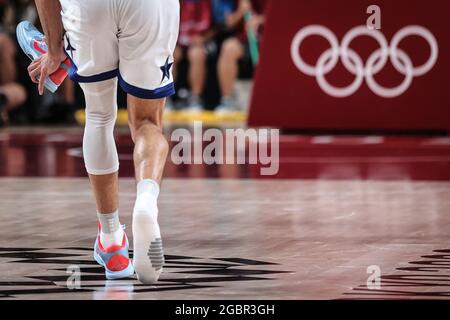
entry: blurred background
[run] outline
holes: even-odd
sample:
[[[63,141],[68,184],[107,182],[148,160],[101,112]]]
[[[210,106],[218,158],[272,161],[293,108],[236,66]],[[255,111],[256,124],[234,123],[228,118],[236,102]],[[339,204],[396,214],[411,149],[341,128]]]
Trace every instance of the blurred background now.
[[[340,2],[325,0],[312,1],[300,0],[181,0],[181,20],[179,40],[175,53],[174,75],[178,94],[168,99],[165,115],[165,132],[168,138],[174,129],[182,127],[192,130],[193,121],[202,121],[203,126],[222,129],[256,127],[280,129],[280,171],[273,177],[261,177],[258,165],[186,165],[176,166],[169,161],[166,176],[187,177],[282,178],[335,179],[450,180],[450,95],[448,91],[449,54],[448,31],[444,14],[450,5],[445,0],[433,0],[426,6],[419,0],[379,1],[382,33],[388,43],[403,28],[412,25],[424,27],[434,38],[440,54],[425,74],[413,77],[408,87],[395,97],[382,97],[371,89],[366,78],[358,89],[344,97],[333,96],[323,90],[314,77],[301,71],[295,63],[296,54],[313,67],[321,56],[331,45],[319,34],[312,34],[293,49],[294,40],[301,29],[313,25],[321,25],[329,29],[339,41],[353,29],[366,23],[371,13],[366,10],[372,3],[366,0],[348,0],[345,6]],[[81,151],[84,117],[84,101],[81,89],[67,78],[55,95],[47,92],[41,98],[27,74],[28,58],[19,50],[14,30],[19,21],[28,20],[40,26],[33,0],[0,0],[0,176],[85,176]],[[132,145],[127,126],[126,97],[119,87],[119,109],[116,137],[121,160],[121,176],[132,176]],[[398,45],[408,56],[415,70],[431,59],[430,39],[413,33],[402,38]],[[405,77],[389,61],[372,79],[388,91],[403,83]],[[340,62],[326,74],[326,80],[338,90],[350,86],[356,77]],[[366,62],[379,47],[373,38],[359,34],[351,42],[351,48]]]
[[[188,121],[207,118],[221,122],[224,118],[232,122],[243,122],[248,108],[251,87],[254,70],[247,38],[246,25],[250,24],[257,32],[257,38],[261,37],[264,21],[265,0],[242,1],[236,0],[182,0],[181,5],[181,21],[179,41],[175,54],[174,76],[176,80],[177,95],[168,100],[166,116],[168,121],[175,120]],[[68,78],[56,94],[46,93],[43,97],[39,97],[35,86],[28,78],[26,68],[30,61],[19,49],[15,35],[16,24],[27,19],[39,27],[39,20],[33,0],[0,0],[0,64],[1,126],[48,125],[68,125],[83,124],[83,111],[84,101],[82,91]],[[126,96],[119,88],[119,108],[126,109]],[[126,125],[126,114],[120,111],[118,125]],[[244,22],[244,15],[250,9],[253,13],[252,21]]]

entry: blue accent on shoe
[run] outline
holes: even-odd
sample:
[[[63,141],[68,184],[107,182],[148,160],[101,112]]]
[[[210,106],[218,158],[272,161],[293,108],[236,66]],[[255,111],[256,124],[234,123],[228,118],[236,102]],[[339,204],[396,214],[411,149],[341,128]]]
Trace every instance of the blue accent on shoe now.
[[[31,22],[27,21],[23,21],[17,25],[16,31],[17,39],[18,37],[18,42],[21,48],[27,55],[32,61],[40,57],[42,53],[36,50],[33,45],[35,40],[42,40],[45,36],[40,32],[39,32]],[[44,41],[42,49],[48,51]]]
[[[175,94],[175,87],[173,82],[163,87],[152,90],[140,88],[132,85],[128,83],[124,80],[119,72],[118,76],[119,78],[119,83],[122,89],[127,93],[133,96],[143,99],[159,99],[168,97]]]

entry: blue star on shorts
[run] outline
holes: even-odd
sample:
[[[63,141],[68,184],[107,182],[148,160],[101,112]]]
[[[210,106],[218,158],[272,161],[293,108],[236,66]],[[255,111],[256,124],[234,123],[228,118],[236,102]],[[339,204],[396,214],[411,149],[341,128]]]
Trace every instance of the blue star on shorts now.
[[[172,63],[169,63],[169,57],[167,57],[165,64],[165,65],[160,67],[161,71],[163,72],[163,76],[161,82],[162,83],[167,78],[169,81],[170,79],[170,69],[171,69],[173,65],[173,61]]]

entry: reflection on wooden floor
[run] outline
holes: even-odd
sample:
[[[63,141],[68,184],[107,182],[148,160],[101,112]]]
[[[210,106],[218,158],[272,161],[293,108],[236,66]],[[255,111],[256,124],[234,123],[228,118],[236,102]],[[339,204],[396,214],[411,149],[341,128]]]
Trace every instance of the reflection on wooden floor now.
[[[450,180],[450,137],[405,137],[361,136],[322,136],[300,135],[281,135],[280,140],[279,172],[274,176],[260,176],[260,165],[175,165],[169,157],[164,176],[183,178],[259,178],[294,179],[326,179],[330,180],[343,179],[376,180]],[[82,129],[78,127],[70,128],[37,129],[31,128],[14,128],[0,130],[0,176],[54,176],[77,177],[86,175],[82,155]],[[132,152],[133,146],[128,129],[118,128],[116,132],[116,140],[120,156],[121,166],[120,173],[122,177],[133,177]],[[168,138],[176,127],[166,127],[166,134]],[[176,142],[171,142],[172,148]],[[203,143],[204,148],[209,143]]]
[[[450,235],[450,182],[380,181],[273,180],[191,179],[168,179],[164,182],[160,202],[160,214],[167,264],[160,283],[155,286],[142,285],[135,280],[105,281],[101,270],[90,256],[96,232],[96,217],[87,178],[0,178],[0,235],[0,299],[310,299],[379,299],[450,298]],[[131,227],[131,210],[134,199],[134,181],[122,178],[120,186],[122,222]],[[81,286],[71,290],[67,282],[75,267],[81,271]],[[368,286],[369,271],[376,267],[380,272],[380,289]]]

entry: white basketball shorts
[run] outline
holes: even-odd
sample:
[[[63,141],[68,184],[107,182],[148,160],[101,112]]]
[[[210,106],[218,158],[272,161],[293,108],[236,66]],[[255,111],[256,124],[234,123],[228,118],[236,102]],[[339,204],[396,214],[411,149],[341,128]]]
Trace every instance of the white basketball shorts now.
[[[102,81],[118,77],[120,85],[125,92],[134,96],[145,99],[157,99],[169,96],[175,93],[172,74],[173,55],[179,32],[179,0],[60,0],[62,8],[62,19],[66,34],[64,39],[66,52],[72,63],[70,78],[77,82],[85,83]]]

